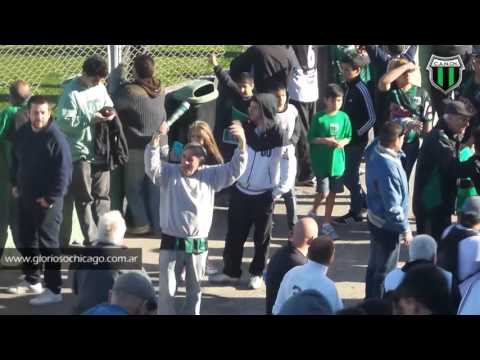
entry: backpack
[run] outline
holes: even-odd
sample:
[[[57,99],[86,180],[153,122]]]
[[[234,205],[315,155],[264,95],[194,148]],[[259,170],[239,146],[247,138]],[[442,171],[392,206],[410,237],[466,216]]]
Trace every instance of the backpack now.
[[[123,166],[128,162],[129,154],[127,141],[125,137],[121,123],[119,118],[116,116],[112,121],[96,123],[95,127],[94,150],[94,163],[97,168],[102,171],[111,171],[119,166]]]

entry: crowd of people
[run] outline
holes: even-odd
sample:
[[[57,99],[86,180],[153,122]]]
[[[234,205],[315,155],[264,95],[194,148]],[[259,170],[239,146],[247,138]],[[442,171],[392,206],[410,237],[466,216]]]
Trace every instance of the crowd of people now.
[[[147,52],[134,57],[134,81],[122,81],[112,94],[107,91],[108,66],[105,60],[95,55],[84,60],[82,74],[65,82],[54,115],[46,96],[33,95],[27,82],[19,80],[10,85],[10,104],[0,115],[0,258],[4,250],[9,226],[16,247],[25,258],[37,255],[57,255],[70,246],[74,204],[84,240],[80,246],[104,250],[122,248],[125,234],[160,237],[158,295],[145,271],[95,270],[76,270],[72,273],[76,302],[73,314],[176,314],[174,298],[179,282],[185,281],[186,295],[180,314],[200,315],[203,279],[207,272],[211,283],[238,283],[242,276],[243,247],[253,226],[254,255],[248,269],[250,289],[258,289],[266,284],[266,314],[309,315],[480,314],[480,48],[476,46],[433,45],[432,53],[443,56],[460,55],[467,68],[459,87],[446,96],[433,87],[423,88],[418,79],[418,45],[254,45],[235,58],[226,72],[213,54],[208,58],[228,110],[226,118],[217,118],[214,130],[201,118],[188,125],[188,139],[184,145],[171,136],[165,108],[165,88],[155,74],[155,59]],[[328,276],[328,269],[335,260],[335,240],[341,239],[335,227],[367,222],[370,235],[370,245],[364,302],[345,309],[335,283]],[[62,277],[59,263],[38,264],[22,262],[23,281],[8,288],[9,294],[37,293],[29,302],[36,306],[62,302]],[[228,193],[228,213],[222,269],[211,268],[208,259],[208,239],[214,215],[215,199],[217,192]],[[288,243],[268,258],[276,202],[283,198],[287,212]],[[295,186],[315,186],[313,206],[305,217],[298,213]],[[350,211],[339,218],[333,218],[336,196],[346,187],[350,194]],[[398,268],[401,243],[409,247],[409,259],[402,268]],[[361,162],[365,162],[365,189],[360,182]],[[416,234],[412,229],[409,211],[415,215]],[[324,69],[328,77],[321,80],[318,69]],[[323,203],[325,207],[324,218],[317,217]],[[319,55],[327,49],[328,61]],[[452,224],[452,215],[457,215],[459,222]],[[127,208],[118,193],[125,194]],[[408,183],[414,172],[413,189]]]

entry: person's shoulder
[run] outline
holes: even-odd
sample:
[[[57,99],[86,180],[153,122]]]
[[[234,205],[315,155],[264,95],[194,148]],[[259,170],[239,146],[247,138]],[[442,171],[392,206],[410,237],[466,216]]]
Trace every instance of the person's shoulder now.
[[[148,96],[148,95],[145,89],[139,85],[132,82],[133,83],[128,83],[122,86],[119,90],[119,95],[121,95],[131,97],[143,97]]]
[[[312,121],[315,121],[319,123],[323,121],[327,115],[325,111],[319,111],[314,114],[312,118]]]
[[[1,111],[0,110],[0,114],[3,116],[4,115],[11,116],[18,112],[19,108],[20,107],[10,104],[8,106]]]
[[[67,79],[61,83],[61,89],[62,87],[64,93],[68,93],[72,91],[77,90],[80,88],[79,76],[74,76],[72,77]]]
[[[294,105],[290,103],[288,103],[287,108],[287,113],[288,111],[290,115],[291,114],[292,118],[294,115],[294,117],[298,116],[299,113],[297,107]]]

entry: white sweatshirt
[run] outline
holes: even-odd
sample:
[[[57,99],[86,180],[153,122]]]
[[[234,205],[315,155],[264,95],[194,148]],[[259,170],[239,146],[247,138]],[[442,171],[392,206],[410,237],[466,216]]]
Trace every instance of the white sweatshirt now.
[[[198,238],[207,238],[212,222],[214,206],[214,194],[232,184],[245,172],[248,156],[247,152],[241,152],[237,148],[232,159],[228,164],[201,167],[192,177],[186,177],[182,175],[179,164],[171,164],[161,160],[159,148],[155,149],[149,143],[144,152],[145,171],[148,177],[159,187],[161,192],[160,205],[160,224],[163,232],[168,235],[181,238],[191,237]]]
[[[299,292],[310,289],[316,290],[323,295],[330,305],[332,310],[334,313],[342,309],[343,309],[343,304],[339,296],[334,282],[327,277],[326,274],[329,268],[314,261],[308,260],[306,264],[292,268],[291,270],[287,272],[282,281],[280,287],[272,312],[275,316],[279,313],[284,303],[293,295]]]

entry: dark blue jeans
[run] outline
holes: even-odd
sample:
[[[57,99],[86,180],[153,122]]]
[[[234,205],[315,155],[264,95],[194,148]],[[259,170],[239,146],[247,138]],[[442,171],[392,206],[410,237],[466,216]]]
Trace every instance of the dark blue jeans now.
[[[27,199],[20,197],[18,201],[19,211],[18,223],[19,251],[23,257],[48,256],[59,256],[61,253],[60,248],[59,237],[60,227],[62,220],[63,199],[58,199],[54,204],[52,208],[47,209],[43,208],[32,199]],[[56,294],[60,293],[62,284],[61,273],[61,262],[46,262],[44,265],[44,278],[46,287]],[[35,263],[31,261],[22,263],[23,272],[25,276],[25,280],[32,284],[40,283],[41,278],[42,263]]]
[[[387,273],[396,268],[398,262],[400,249],[399,234],[382,229],[375,226],[369,222],[369,228],[371,235],[369,259],[366,275],[366,299],[373,298],[381,298],[383,295],[383,283]]]
[[[350,192],[351,200],[350,211],[356,215],[360,214],[362,208],[367,208],[366,199],[366,195],[360,183],[360,178],[359,171],[362,158],[366,144],[354,144],[345,147],[346,166],[344,176],[344,183]]]
[[[402,164],[407,176],[407,179],[410,179],[410,176],[418,156],[420,144],[420,141],[417,137],[417,139],[410,143],[404,143],[402,149],[406,156],[401,160]]]

